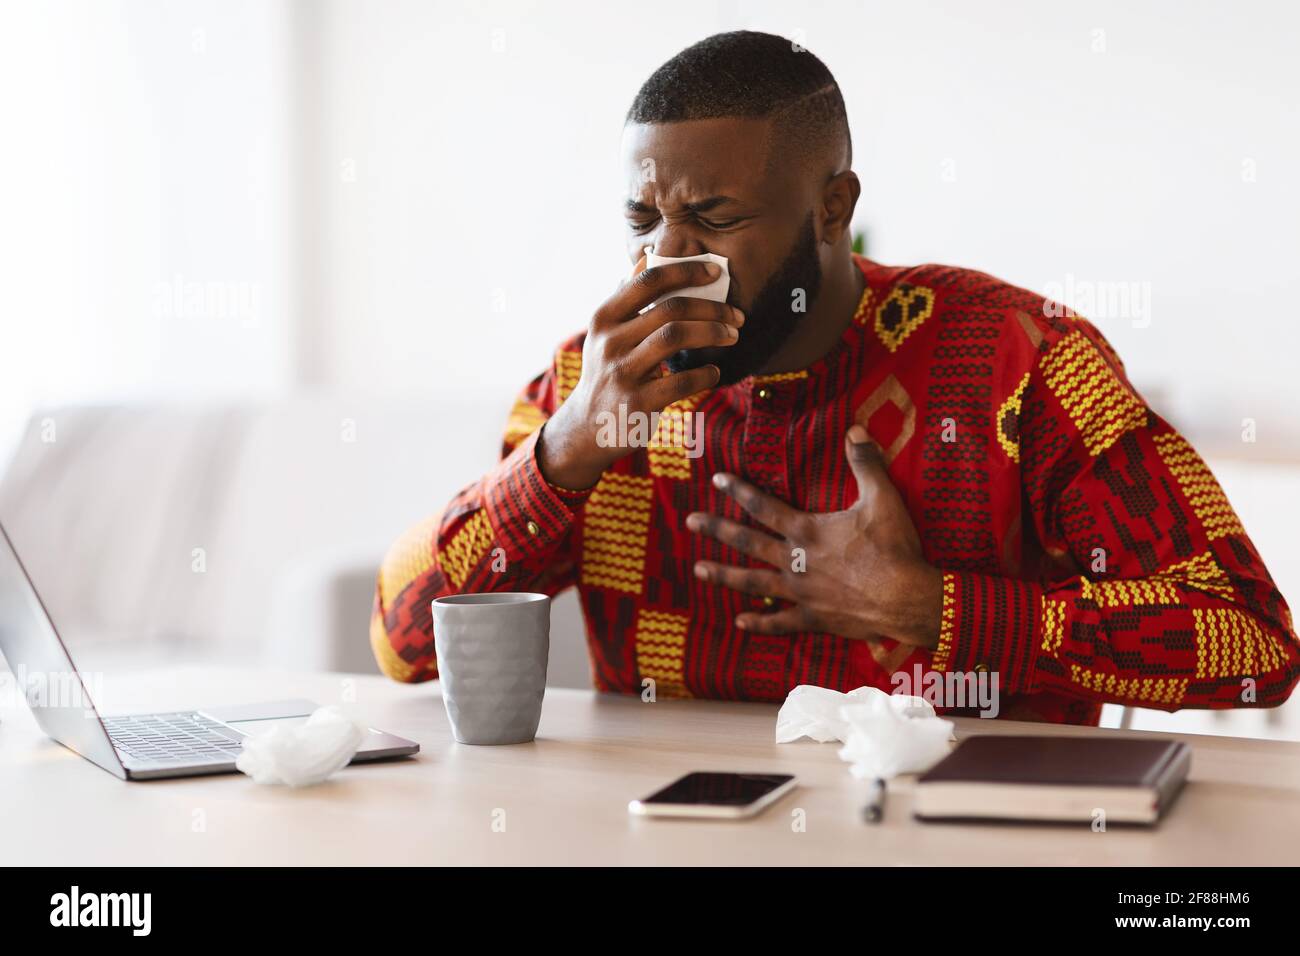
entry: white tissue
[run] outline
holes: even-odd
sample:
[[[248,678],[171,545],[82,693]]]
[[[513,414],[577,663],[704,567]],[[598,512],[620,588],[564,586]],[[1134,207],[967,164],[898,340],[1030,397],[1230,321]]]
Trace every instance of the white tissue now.
[[[243,742],[243,749],[236,762],[237,769],[251,776],[258,784],[286,784],[292,787],[310,786],[322,782],[350,762],[364,738],[365,729],[346,716],[339,707],[331,705],[319,708],[303,723],[295,726],[280,726],[258,735],[246,737]]]
[[[858,778],[889,778],[899,774],[925,771],[946,755],[954,738],[952,722],[939,718],[932,704],[919,697],[886,693],[878,688],[863,686],[846,694],[820,687],[801,685],[791,690],[777,717],[776,743],[786,743],[804,736],[822,742],[838,740],[845,744],[837,754],[851,765],[850,772]]]
[[[848,703],[867,699],[870,693],[879,691],[869,687],[858,688],[846,694],[827,688],[811,685],[798,685],[790,691],[777,716],[775,743],[788,743],[805,736],[817,742],[844,741],[848,732],[848,724],[840,715],[840,708]]]
[[[873,688],[878,696],[865,702],[845,705],[841,709],[841,717],[848,722],[850,729],[844,746],[838,752],[840,758],[850,763],[850,772],[857,778],[890,778],[902,773],[924,772],[947,755],[954,736],[952,722],[937,717],[932,706],[920,698],[886,694]],[[895,703],[900,700],[911,702],[901,707]]]
[[[707,261],[718,265],[721,269],[721,275],[713,281],[703,286],[693,287],[674,291],[656,300],[650,308],[666,299],[679,296],[699,298],[725,303],[729,288],[729,270],[727,258],[716,254],[703,254],[679,258],[666,257],[646,252],[647,268],[651,268],[674,263],[694,261]]]

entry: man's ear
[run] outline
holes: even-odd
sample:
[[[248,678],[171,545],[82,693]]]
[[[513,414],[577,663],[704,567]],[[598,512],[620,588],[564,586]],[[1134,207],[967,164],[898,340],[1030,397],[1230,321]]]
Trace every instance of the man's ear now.
[[[855,208],[861,192],[860,180],[851,169],[832,176],[823,189],[823,219],[822,240],[829,245],[834,245],[850,232]]]

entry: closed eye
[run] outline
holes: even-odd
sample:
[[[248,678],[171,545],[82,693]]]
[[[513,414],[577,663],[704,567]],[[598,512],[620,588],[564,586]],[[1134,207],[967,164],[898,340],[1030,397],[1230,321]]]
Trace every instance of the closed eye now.
[[[701,217],[696,217],[698,222],[711,230],[724,231],[747,222],[751,217],[738,217],[724,220],[708,219]],[[643,234],[658,225],[659,217],[648,220],[628,220],[628,226],[635,234]]]

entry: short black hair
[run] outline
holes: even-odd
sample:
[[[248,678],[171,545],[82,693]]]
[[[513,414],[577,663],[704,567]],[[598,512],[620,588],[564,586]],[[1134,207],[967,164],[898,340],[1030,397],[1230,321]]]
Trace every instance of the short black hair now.
[[[717,33],[686,48],[658,68],[641,87],[627,114],[626,123],[653,124],[726,117],[773,118],[782,140],[807,155],[839,158],[841,151],[851,163],[852,149],[846,110],[841,91],[829,69],[815,55],[785,37],[754,31]]]

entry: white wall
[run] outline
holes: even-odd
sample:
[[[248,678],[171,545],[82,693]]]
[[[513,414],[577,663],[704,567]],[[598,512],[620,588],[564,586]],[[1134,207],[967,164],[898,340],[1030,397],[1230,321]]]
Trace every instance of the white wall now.
[[[879,253],[891,260],[939,259],[977,266],[1042,292],[1069,283],[1131,280],[1150,284],[1150,325],[1124,317],[1096,316],[1140,383],[1161,393],[1172,414],[1217,439],[1237,436],[1242,416],[1257,417],[1262,442],[1300,450],[1292,409],[1300,395],[1292,358],[1300,338],[1284,304],[1299,293],[1300,185],[1292,171],[1300,164],[1300,70],[1289,39],[1300,29],[1300,7],[1259,1],[1239,3],[964,3],[875,5],[867,44],[847,88],[864,159],[867,211]],[[845,42],[834,54],[833,68],[854,59]],[[948,158],[955,164],[955,182],[944,178]]]
[[[581,326],[623,271],[617,143],[623,114],[648,72],[683,46],[716,30],[749,27],[795,36],[831,66],[846,93],[865,190],[859,213],[874,257],[893,262],[941,261],[981,268],[1037,290],[1068,295],[1106,331],[1143,387],[1200,435],[1236,440],[1242,416],[1253,416],[1271,454],[1300,447],[1286,419],[1300,392],[1291,361],[1300,336],[1285,304],[1300,296],[1300,180],[1300,69],[1289,47],[1300,26],[1300,8],[1283,2],[1205,3],[895,3],[663,2],[643,9],[606,4],[331,2],[314,8],[322,110],[308,146],[319,181],[308,253],[315,377],[322,381],[404,388],[450,387],[473,395],[511,392],[543,365],[557,339]],[[1136,282],[1150,305],[1116,317],[1087,306],[1096,283]]]
[[[546,364],[558,340],[583,326],[626,268],[620,245],[623,177],[615,164],[622,117],[638,84],[663,57],[700,33],[677,15],[643,21],[623,5],[421,3],[400,1],[377,4],[326,2],[319,10],[322,115],[310,146],[321,187],[307,254],[316,269],[304,283],[318,308],[309,309],[320,339],[314,378],[330,383],[407,388],[446,388],[508,403],[516,390]],[[631,49],[626,41],[633,21],[639,42]]]
[[[31,408],[55,403],[151,396],[245,395],[272,392],[286,384],[292,364],[291,289],[285,282],[292,259],[291,127],[287,124],[289,60],[287,4],[254,0],[55,2],[6,2],[0,21],[0,110],[4,131],[0,173],[0,464]]]

